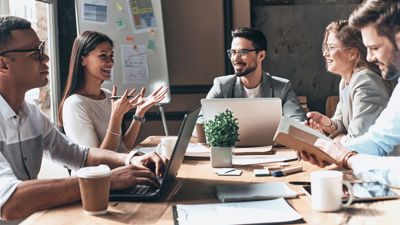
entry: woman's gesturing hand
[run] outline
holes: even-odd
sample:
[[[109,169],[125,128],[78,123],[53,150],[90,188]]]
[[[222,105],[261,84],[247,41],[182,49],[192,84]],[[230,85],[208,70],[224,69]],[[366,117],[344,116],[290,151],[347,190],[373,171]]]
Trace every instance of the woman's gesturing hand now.
[[[138,103],[142,103],[137,107],[137,112],[143,114],[153,106],[158,103],[162,101],[165,97],[166,94],[168,90],[168,88],[166,88],[163,90],[161,89],[165,88],[162,86],[156,90],[150,95],[146,97],[143,97],[145,93],[145,88],[142,88],[138,102]]]
[[[144,103],[145,102],[139,101],[138,101],[142,96],[143,95],[139,94],[133,97],[130,97],[137,91],[134,89],[130,91],[126,90],[123,95],[120,99],[113,99],[112,102],[112,115],[121,117],[130,110]],[[116,96],[117,92],[117,89],[115,85],[113,87],[113,96]]]

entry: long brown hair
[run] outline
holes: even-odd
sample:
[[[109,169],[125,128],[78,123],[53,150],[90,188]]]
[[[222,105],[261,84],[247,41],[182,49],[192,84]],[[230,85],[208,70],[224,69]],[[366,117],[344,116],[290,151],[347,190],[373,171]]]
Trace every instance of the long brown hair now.
[[[366,59],[367,55],[367,49],[364,45],[362,40],[362,36],[360,31],[350,26],[347,20],[340,20],[331,22],[325,29],[325,34],[323,44],[326,45],[329,34],[334,34],[341,44],[341,47],[350,48],[356,49],[358,53],[358,58],[355,63],[354,69],[368,69],[378,74],[380,74],[379,68],[376,64],[368,62]]]
[[[86,31],[82,33],[75,39],[71,53],[70,63],[68,76],[62,99],[59,107],[58,118],[58,122],[60,126],[63,126],[62,113],[65,100],[71,95],[82,89],[85,83],[84,70],[82,63],[82,57],[87,55],[98,45],[104,42],[109,42],[113,47],[113,42],[107,35],[94,31]]]

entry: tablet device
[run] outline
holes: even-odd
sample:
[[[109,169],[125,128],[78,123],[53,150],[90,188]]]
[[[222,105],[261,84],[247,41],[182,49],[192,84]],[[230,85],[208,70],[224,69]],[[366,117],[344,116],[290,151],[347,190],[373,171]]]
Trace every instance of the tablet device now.
[[[365,182],[361,183],[352,183],[354,197],[353,202],[368,201],[380,200],[391,199],[395,199],[400,198],[400,195],[395,192],[392,190],[387,186],[378,182]],[[302,185],[302,189],[310,198],[311,196],[311,186],[309,185],[304,185],[303,187]],[[347,190],[344,185],[343,201],[347,201],[348,197]]]

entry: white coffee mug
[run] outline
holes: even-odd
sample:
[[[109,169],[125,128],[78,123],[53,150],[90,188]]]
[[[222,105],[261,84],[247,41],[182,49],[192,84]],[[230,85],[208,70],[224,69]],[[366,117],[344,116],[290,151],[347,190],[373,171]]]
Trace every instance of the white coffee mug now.
[[[161,154],[161,155],[166,157],[166,158],[170,159],[176,143],[177,137],[163,137],[157,147],[157,153]]]
[[[343,180],[343,176],[342,172],[336,171],[319,171],[311,173],[311,187],[312,209],[325,212],[330,212],[339,210],[342,207],[346,207],[352,203],[353,199],[352,185],[347,180]],[[344,184],[347,188],[350,195],[348,201],[344,204],[342,203],[343,191],[343,186]]]

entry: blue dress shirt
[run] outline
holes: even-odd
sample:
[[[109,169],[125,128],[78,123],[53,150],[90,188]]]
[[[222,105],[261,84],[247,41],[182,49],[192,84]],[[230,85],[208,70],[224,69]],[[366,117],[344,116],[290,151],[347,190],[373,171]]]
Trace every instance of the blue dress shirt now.
[[[400,108],[399,104],[400,100],[400,88],[397,84],[388,103],[386,108],[382,112],[380,116],[376,120],[375,124],[370,127],[367,133],[346,143],[345,145],[348,149],[356,151],[363,154],[376,155],[384,156],[388,153],[392,151],[394,147],[400,144]],[[399,80],[400,83],[400,77]]]

